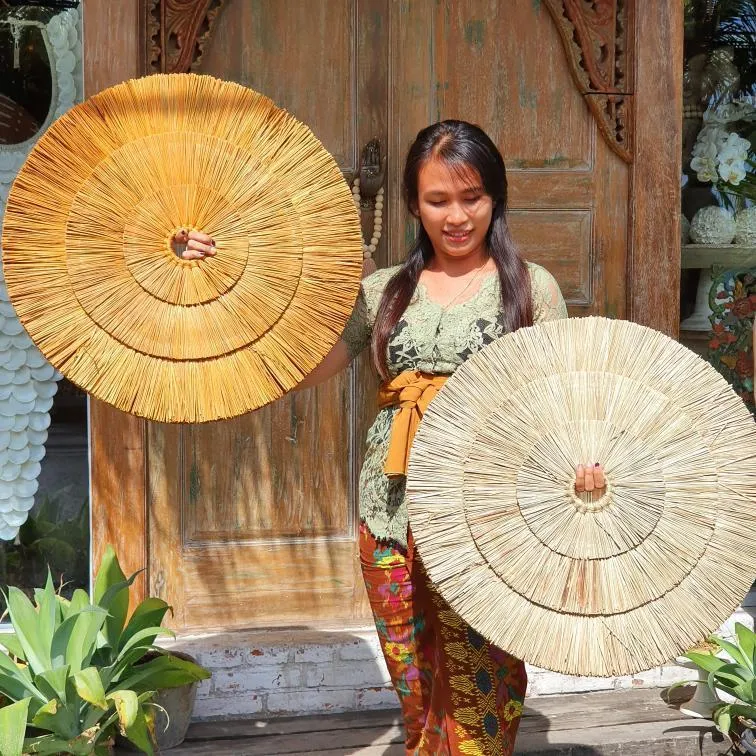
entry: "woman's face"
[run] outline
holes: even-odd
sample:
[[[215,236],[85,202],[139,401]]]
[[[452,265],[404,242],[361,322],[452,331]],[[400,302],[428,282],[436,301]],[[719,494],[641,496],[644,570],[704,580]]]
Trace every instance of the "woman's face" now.
[[[491,196],[485,193],[479,173],[473,168],[451,170],[442,160],[433,159],[426,162],[419,171],[417,213],[431,241],[436,255],[458,258],[486,256],[485,239],[492,219],[493,203]]]

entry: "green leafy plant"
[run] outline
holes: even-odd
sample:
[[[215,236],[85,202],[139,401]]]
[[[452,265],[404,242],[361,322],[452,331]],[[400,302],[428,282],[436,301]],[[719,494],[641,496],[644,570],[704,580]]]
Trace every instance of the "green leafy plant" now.
[[[60,581],[66,583],[61,592],[69,598],[76,588],[84,588],[88,585],[89,561],[89,511],[87,499],[74,500],[70,485],[49,495],[41,496],[25,523],[21,526],[16,542],[0,542],[0,588],[4,589],[9,585],[20,587],[33,599],[33,587],[44,584],[49,569],[56,582]],[[4,601],[0,595],[0,611],[5,610]],[[65,517],[62,512],[70,512]]]
[[[6,600],[13,633],[0,635],[0,643],[8,652],[0,652],[0,694],[12,703],[0,708],[0,756],[21,756],[25,754],[67,754],[103,756],[109,754],[118,731],[144,753],[154,754],[154,705],[150,703],[157,690],[185,685],[211,676],[208,670],[162,651],[153,645],[158,635],[173,634],[160,626],[170,606],[158,598],[147,598],[128,616],[129,591],[138,573],[126,578],[111,547],[107,548],[97,574],[92,602],[86,592],[77,588],[70,600],[55,592],[50,574],[44,588],[35,590],[33,604],[19,588],[9,587]]]
[[[756,634],[741,623],[735,623],[736,639],[732,642],[711,635],[710,640],[716,647],[714,652],[706,653],[690,650],[685,656],[708,675],[708,686],[715,695],[725,694],[734,699],[734,702],[723,702],[715,707],[712,716],[717,728],[737,745],[741,743],[750,729],[751,733],[748,739],[752,739],[756,724]]]

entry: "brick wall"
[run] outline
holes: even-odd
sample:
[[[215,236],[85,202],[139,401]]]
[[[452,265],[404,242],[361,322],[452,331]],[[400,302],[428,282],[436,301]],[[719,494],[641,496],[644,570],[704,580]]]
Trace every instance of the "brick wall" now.
[[[212,678],[204,682],[199,689],[194,714],[197,720],[252,717],[260,718],[390,708],[398,706],[373,628],[353,631],[256,631],[186,637],[164,644],[189,653],[212,671]],[[532,667],[528,668],[529,682],[528,693],[530,697],[566,693],[645,687],[665,687],[677,681],[690,679],[690,671],[672,664],[631,676],[611,678],[571,677]],[[752,625],[753,619],[742,609],[725,626],[724,633],[729,635],[736,620]]]

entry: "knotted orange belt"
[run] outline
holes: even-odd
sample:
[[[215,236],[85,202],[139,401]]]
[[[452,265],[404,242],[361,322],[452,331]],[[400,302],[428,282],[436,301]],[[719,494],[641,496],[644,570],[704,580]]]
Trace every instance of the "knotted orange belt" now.
[[[399,406],[399,411],[394,415],[388,452],[383,472],[389,477],[406,476],[410,450],[416,432],[422,417],[428,406],[449,376],[428,374],[417,371],[405,371],[389,381],[384,382],[379,388],[378,403],[381,409],[392,406]]]

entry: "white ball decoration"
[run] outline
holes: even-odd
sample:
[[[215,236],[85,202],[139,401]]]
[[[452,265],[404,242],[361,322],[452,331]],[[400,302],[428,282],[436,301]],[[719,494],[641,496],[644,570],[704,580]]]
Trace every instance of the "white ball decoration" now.
[[[33,505],[50,421],[49,411],[61,376],[47,361],[25,332],[8,299],[4,280],[0,270],[0,540],[14,540]],[[57,118],[82,98],[78,24],[79,10],[67,9],[52,17],[46,24],[46,43],[56,85],[53,89],[57,98],[51,107]],[[11,145],[0,151],[0,219],[3,213],[10,186],[24,162],[32,144],[32,140],[14,149]]]
[[[707,206],[699,210],[694,217],[691,224],[690,233],[691,239],[694,243],[708,245],[726,245],[732,243],[735,233],[735,221],[731,213],[724,208],[716,206]]]
[[[22,329],[19,321],[9,302],[3,278],[0,273],[0,335],[4,336],[0,350],[0,383],[2,387],[0,398],[0,453],[0,540],[13,540],[27,517],[36,493],[50,418],[49,411],[61,376],[44,358]]]
[[[749,246],[756,245],[756,207],[750,207],[738,212],[735,217],[735,243],[740,245]]]
[[[680,223],[681,241],[681,245],[684,245],[688,243],[690,238],[690,230],[691,226],[690,222],[685,215],[681,215]]]

